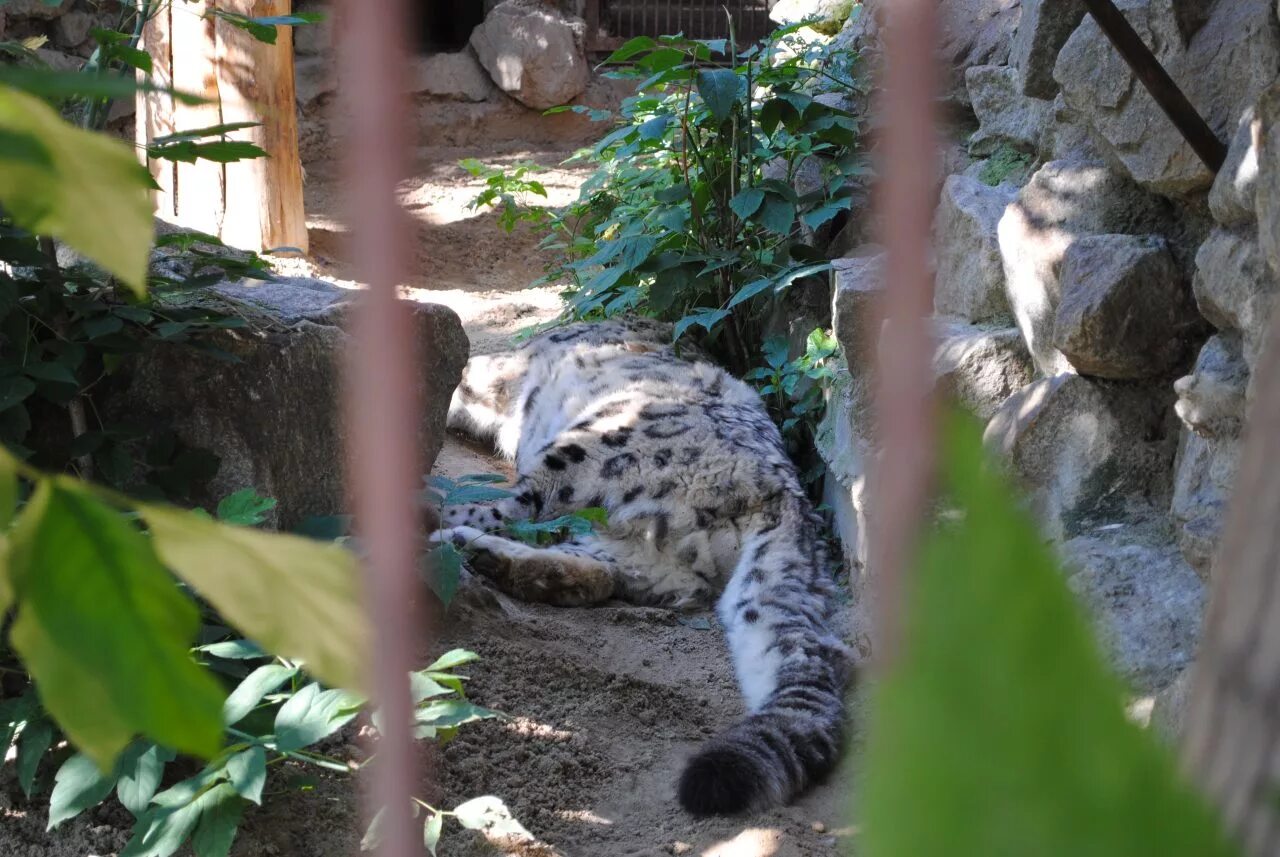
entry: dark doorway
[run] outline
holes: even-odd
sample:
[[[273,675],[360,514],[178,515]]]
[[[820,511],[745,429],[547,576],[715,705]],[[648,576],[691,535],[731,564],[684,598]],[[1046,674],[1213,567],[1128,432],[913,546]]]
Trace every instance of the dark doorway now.
[[[418,25],[418,47],[421,52],[428,53],[456,52],[466,47],[473,29],[483,21],[485,4],[479,0],[425,0],[417,5]]]

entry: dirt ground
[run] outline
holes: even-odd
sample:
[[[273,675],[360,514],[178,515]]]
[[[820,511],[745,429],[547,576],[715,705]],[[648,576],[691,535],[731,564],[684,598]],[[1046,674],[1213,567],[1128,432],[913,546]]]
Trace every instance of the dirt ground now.
[[[483,657],[469,669],[472,701],[507,713],[511,719],[468,725],[446,748],[423,747],[427,769],[422,796],[448,806],[488,793],[504,799],[538,843],[504,847],[447,824],[441,855],[526,854],[568,857],[640,857],[689,854],[704,857],[793,857],[847,853],[857,834],[847,823],[854,765],[848,762],[836,776],[789,807],[749,817],[697,821],[679,810],[674,786],[685,758],[704,740],[743,714],[722,635],[710,611],[690,615],[618,604],[592,609],[547,608],[510,601],[475,582],[460,595],[433,650],[422,654],[423,665],[446,647],[465,646]],[[571,199],[586,173],[556,166],[570,152],[564,148],[529,152],[511,148],[478,153],[475,147],[423,149],[416,177],[404,185],[405,200],[415,221],[416,269],[410,280],[415,298],[448,304],[460,314],[477,354],[504,347],[519,329],[554,317],[560,308],[555,288],[525,289],[542,271],[535,238],[525,233],[505,234],[492,214],[466,210],[480,184],[455,165],[464,156],[499,163],[530,159],[553,167],[543,177],[555,203]],[[360,836],[356,789],[351,780],[320,778],[308,792],[290,791],[249,812],[231,853],[235,857],[334,857],[358,854]],[[131,819],[121,807],[109,802],[48,835],[41,811],[27,811],[8,765],[0,766],[0,854],[6,857],[108,857],[126,842]],[[310,165],[307,188],[313,259],[288,264],[285,270],[347,280],[333,168]],[[437,471],[453,475],[504,469],[484,451],[451,437],[437,464]],[[354,736],[348,729],[331,750],[340,754]]]

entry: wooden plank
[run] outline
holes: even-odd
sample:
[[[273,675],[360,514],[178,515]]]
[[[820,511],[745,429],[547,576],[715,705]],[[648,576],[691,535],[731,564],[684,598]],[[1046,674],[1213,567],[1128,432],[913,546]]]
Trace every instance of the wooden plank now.
[[[302,171],[297,140],[292,27],[280,27],[275,45],[261,43],[242,30],[220,20],[215,23],[218,85],[224,122],[261,122],[261,126],[233,133],[232,138],[253,142],[267,152],[269,157],[226,164],[226,214],[221,235],[228,244],[261,251],[290,246],[306,253],[308,241],[304,211]],[[292,0],[210,0],[226,11],[254,17],[290,14]]]
[[[171,3],[171,44],[174,88],[204,96],[210,103],[189,105],[176,100],[173,107],[173,123],[176,131],[186,131],[218,125],[224,122],[219,104],[220,90],[214,64],[215,60],[214,21],[206,15],[214,0],[194,0],[190,2]],[[175,189],[177,224],[216,235],[220,235],[224,221],[225,197],[223,166],[218,163],[202,159],[192,163],[177,163]]]
[[[174,190],[175,184],[175,165],[168,161],[147,159],[146,150],[155,138],[173,132],[173,97],[163,92],[139,92],[136,96],[136,108],[135,137],[140,157],[159,186],[160,191],[152,191],[152,202],[158,216],[166,220],[173,220],[176,215]],[[150,79],[157,87],[172,87],[172,56],[170,38],[170,18],[172,11],[169,4],[164,4],[144,26],[140,46],[152,56],[153,69]],[[146,75],[140,70],[137,76],[140,82],[146,81]]]

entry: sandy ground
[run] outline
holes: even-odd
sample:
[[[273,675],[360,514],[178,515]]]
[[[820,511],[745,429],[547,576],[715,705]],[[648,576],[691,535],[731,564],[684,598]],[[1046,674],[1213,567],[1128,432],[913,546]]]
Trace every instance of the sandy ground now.
[[[857,834],[847,825],[852,764],[792,806],[750,817],[697,821],[680,811],[673,790],[683,761],[699,743],[743,714],[720,630],[710,612],[690,615],[618,604],[592,609],[545,608],[510,601],[475,583],[460,595],[424,664],[447,647],[466,646],[484,658],[469,669],[471,698],[513,718],[469,725],[446,747],[423,746],[427,772],[421,796],[447,806],[487,793],[502,797],[539,843],[505,848],[447,825],[441,855],[530,854],[569,857],[640,857],[690,854],[705,857],[791,857],[847,853]],[[414,223],[416,268],[410,280],[415,297],[450,304],[462,317],[476,354],[503,348],[517,330],[554,317],[560,308],[555,288],[524,289],[542,270],[533,236],[503,233],[493,215],[465,209],[480,185],[455,165],[458,158],[479,156],[494,164],[525,159],[557,165],[569,151],[501,151],[478,155],[472,146],[465,151],[440,148],[421,151],[419,174],[403,188]],[[357,854],[360,835],[356,788],[350,780],[320,777],[307,792],[289,791],[248,812],[232,857],[333,857]],[[9,765],[0,768],[0,854],[9,857],[81,857],[114,855],[123,845],[132,819],[112,801],[47,835],[42,811],[26,809]],[[289,269],[345,280],[341,219],[330,169],[311,167],[307,187],[313,259]],[[452,475],[504,470],[487,452],[451,437],[436,470]],[[543,176],[556,203],[572,197],[585,175],[580,169],[553,168]],[[350,729],[330,749],[339,755],[354,751]]]

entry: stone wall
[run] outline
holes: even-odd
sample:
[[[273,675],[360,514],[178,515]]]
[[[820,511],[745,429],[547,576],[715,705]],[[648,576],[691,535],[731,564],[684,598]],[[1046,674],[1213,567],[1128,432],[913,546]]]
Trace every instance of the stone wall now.
[[[1236,469],[1253,368],[1262,344],[1280,270],[1280,29],[1273,0],[1124,0],[1122,11],[1222,139],[1231,141],[1227,165],[1215,176],[1191,151],[1077,0],[941,0],[949,120],[935,226],[939,388],[987,422],[986,440],[1022,483],[1047,536],[1059,544],[1074,587],[1094,612],[1120,672],[1140,692],[1155,693],[1170,685],[1195,653],[1205,594]],[[880,283],[876,247],[853,247],[834,278],[836,330],[849,358],[848,374],[833,394],[823,449],[832,471],[828,488],[853,563],[864,561],[862,484],[866,463],[875,453],[863,389],[870,349],[861,315]],[[885,3],[870,1],[839,37],[878,58]]]

